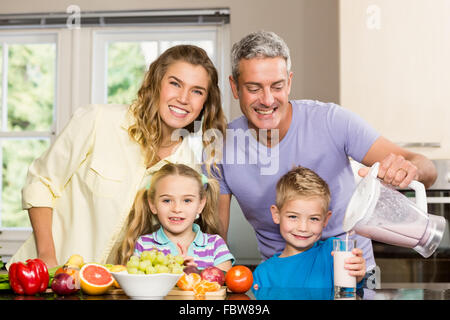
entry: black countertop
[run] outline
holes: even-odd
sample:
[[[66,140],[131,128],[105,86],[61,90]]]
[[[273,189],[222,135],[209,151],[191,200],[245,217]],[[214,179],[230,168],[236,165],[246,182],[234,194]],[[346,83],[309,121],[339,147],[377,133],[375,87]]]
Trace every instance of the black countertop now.
[[[332,290],[328,289],[305,289],[301,288],[291,289],[285,289],[278,291],[274,290],[270,291],[257,293],[256,296],[250,291],[244,294],[227,293],[226,297],[220,300],[450,300],[450,283],[436,283],[418,284],[410,283],[398,288],[366,289],[359,290],[355,296],[343,298],[335,298]],[[14,294],[11,290],[0,290],[0,300],[93,300],[129,300],[130,298],[122,293],[108,294],[96,296],[91,296],[80,293],[68,296],[58,296],[51,292],[33,296],[22,296]],[[194,300],[194,297],[178,296],[165,297],[165,300]],[[402,284],[397,284],[397,286],[402,286]],[[218,299],[212,298],[213,301]]]

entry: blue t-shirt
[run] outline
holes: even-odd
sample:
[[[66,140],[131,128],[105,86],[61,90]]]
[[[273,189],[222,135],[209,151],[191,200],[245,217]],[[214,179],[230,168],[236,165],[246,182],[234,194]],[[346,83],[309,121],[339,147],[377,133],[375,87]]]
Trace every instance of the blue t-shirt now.
[[[333,237],[323,241],[318,241],[309,249],[303,252],[287,257],[279,257],[280,253],[275,254],[274,256],[258,265],[253,274],[254,280],[253,285],[257,283],[259,288],[271,287],[282,288],[332,288],[334,275],[333,266],[333,257],[331,253],[333,249]]]
[[[322,239],[344,236],[342,226],[345,210],[355,188],[355,180],[348,156],[360,163],[379,135],[372,127],[356,114],[335,104],[308,100],[292,100],[292,120],[286,135],[276,147],[268,148],[256,140],[249,131],[247,118],[243,116],[232,121],[228,126],[223,158],[219,166],[222,177],[218,177],[222,194],[233,194],[238,202],[246,218],[255,230],[258,246],[264,260],[283,250],[285,243],[279,232],[279,226],[274,223],[270,211],[270,206],[275,204],[276,185],[280,177],[296,166],[301,165],[314,171],[328,183],[331,193],[330,209],[333,213],[323,233]],[[355,234],[352,238],[357,239],[357,246],[362,249],[368,270],[375,266],[371,240]]]
[[[275,254],[274,256],[258,265],[253,274],[254,281],[253,285],[257,284],[262,291],[252,289],[255,294],[262,295],[268,295],[270,291],[277,290],[289,288],[310,288],[325,289],[334,287],[334,278],[333,257],[331,253],[333,250],[333,240],[335,236],[324,241],[318,241],[309,249],[303,252],[287,257],[279,257],[280,253]],[[322,295],[322,298],[315,299],[325,299],[331,291],[327,290],[323,290],[315,293]],[[362,284],[362,280],[358,285],[359,288]],[[290,290],[288,292],[294,292]]]

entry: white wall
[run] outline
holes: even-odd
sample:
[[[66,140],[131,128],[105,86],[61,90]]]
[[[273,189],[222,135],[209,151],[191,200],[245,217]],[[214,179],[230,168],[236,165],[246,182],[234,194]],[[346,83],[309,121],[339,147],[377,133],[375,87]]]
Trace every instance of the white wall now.
[[[450,137],[448,127],[450,120],[450,86],[450,0],[340,0],[340,7],[340,91],[341,104],[362,116],[386,137],[394,142],[405,143],[440,144],[442,147],[410,148],[433,159],[450,159]]]

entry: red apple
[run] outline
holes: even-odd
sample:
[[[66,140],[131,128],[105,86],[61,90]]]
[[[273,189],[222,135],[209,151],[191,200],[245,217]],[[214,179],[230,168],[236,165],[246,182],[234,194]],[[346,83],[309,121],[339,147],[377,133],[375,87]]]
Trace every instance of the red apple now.
[[[217,282],[222,286],[224,285],[225,281],[225,276],[223,271],[217,267],[211,266],[212,267],[208,267],[201,271],[201,275],[200,273],[202,279],[205,280],[212,282]]]
[[[52,291],[59,295],[69,295],[78,292],[80,288],[79,284],[73,276],[67,273],[61,272],[56,275],[53,280],[51,284]]]

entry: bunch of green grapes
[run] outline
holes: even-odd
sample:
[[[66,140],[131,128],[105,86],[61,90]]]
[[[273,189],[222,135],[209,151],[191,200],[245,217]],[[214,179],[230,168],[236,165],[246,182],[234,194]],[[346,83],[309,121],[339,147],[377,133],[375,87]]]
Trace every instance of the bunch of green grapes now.
[[[175,256],[170,253],[166,255],[161,251],[155,248],[148,251],[143,251],[140,257],[135,255],[131,256],[126,265],[129,274],[145,274],[168,273],[179,274],[183,273],[184,264],[184,258],[180,255]]]

